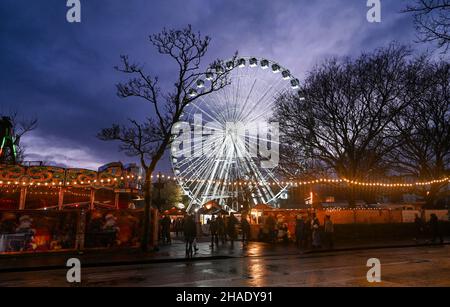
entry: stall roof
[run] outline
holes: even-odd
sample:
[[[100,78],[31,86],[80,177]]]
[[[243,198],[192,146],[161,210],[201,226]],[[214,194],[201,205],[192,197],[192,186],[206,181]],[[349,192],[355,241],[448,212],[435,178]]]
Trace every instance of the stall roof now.
[[[260,210],[264,210],[273,209],[273,208],[266,204],[258,204],[254,206],[253,209]]]

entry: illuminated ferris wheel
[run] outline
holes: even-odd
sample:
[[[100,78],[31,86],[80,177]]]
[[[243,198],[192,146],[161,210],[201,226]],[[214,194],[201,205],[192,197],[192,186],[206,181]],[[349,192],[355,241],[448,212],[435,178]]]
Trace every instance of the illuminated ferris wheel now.
[[[188,106],[181,123],[182,127],[175,127],[177,131],[183,131],[184,138],[178,133],[174,136],[178,141],[172,145],[171,156],[173,170],[181,187],[190,200],[188,211],[193,211],[209,201],[215,201],[225,210],[229,212],[240,210],[239,199],[245,196],[252,205],[263,203],[277,208],[279,198],[286,194],[287,186],[282,184],[275,174],[278,163],[279,136],[277,123],[270,123],[276,100],[279,96],[290,92],[297,93],[300,82],[288,70],[277,63],[269,60],[253,57],[241,57],[227,61],[208,71],[204,78],[196,80],[195,85],[189,92],[190,96],[199,95],[213,78],[214,74],[229,70],[228,78],[230,83],[222,89],[200,97]],[[185,140],[182,145],[180,139]]]

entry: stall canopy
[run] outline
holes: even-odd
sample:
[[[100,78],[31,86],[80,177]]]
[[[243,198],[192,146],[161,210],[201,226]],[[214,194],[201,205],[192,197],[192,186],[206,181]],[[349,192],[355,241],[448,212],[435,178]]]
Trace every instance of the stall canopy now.
[[[174,206],[170,209],[164,211],[164,214],[167,215],[184,215],[184,210],[179,209]]]
[[[227,214],[227,211],[223,210],[222,208],[217,202],[213,201],[210,201],[206,203],[199,209],[198,213],[200,214],[207,215],[216,215],[220,213],[225,214]]]

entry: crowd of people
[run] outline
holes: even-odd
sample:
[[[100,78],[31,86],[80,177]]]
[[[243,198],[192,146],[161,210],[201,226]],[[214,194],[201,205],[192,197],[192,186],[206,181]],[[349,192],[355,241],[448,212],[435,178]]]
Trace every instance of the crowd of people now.
[[[209,231],[211,239],[211,244],[209,245],[213,248],[219,246],[219,242],[223,245],[227,240],[230,241],[231,247],[233,247],[238,235],[239,229],[242,237],[242,242],[245,246],[248,242],[250,237],[250,224],[245,214],[242,215],[240,221],[234,216],[234,212],[229,215],[231,216],[227,216],[220,214],[216,217],[214,216],[206,222],[209,226]]]
[[[230,242],[230,247],[233,247],[239,233],[241,234],[243,244],[246,245],[250,238],[250,224],[245,214],[241,216],[240,222],[232,212],[230,215],[220,214],[216,216],[214,215],[206,221],[208,234],[210,237],[210,246],[212,249],[216,248],[220,245],[224,245]],[[171,232],[174,232],[177,238],[181,234],[183,235],[186,245],[186,254],[191,255],[197,251],[197,240],[201,227],[196,222],[193,215],[186,214],[186,216],[176,218],[172,220],[167,214],[160,219],[160,239],[161,244],[171,244]]]
[[[334,244],[334,226],[330,216],[326,216],[322,227],[320,222],[314,213],[305,216],[301,215],[296,217],[295,230],[293,234],[289,232],[288,227],[286,223],[278,223],[274,216],[270,213],[264,221],[263,227],[260,228],[258,238],[261,241],[266,241],[272,243],[280,242],[288,243],[291,239],[295,239],[295,242],[298,248],[303,248],[307,249],[312,248],[319,248],[323,246],[330,248],[333,248]]]
[[[289,231],[287,223],[277,220],[275,216],[270,213],[264,219],[257,236],[258,240],[274,244],[280,242],[288,243],[293,240],[299,249],[317,249],[319,248],[334,249],[334,224],[330,215],[326,215],[321,222],[314,212],[296,216],[295,228],[293,233]],[[248,244],[250,237],[250,223],[247,214],[242,214],[240,220],[232,213],[230,215],[222,214],[214,215],[206,221],[205,229],[210,238],[210,247],[213,249],[228,244],[233,247],[240,234],[243,246]],[[171,244],[171,232],[175,232],[176,236],[183,235],[186,243],[186,254],[191,255],[197,251],[197,238],[202,229],[195,220],[193,215],[188,215],[176,218],[172,221],[170,217],[166,215],[160,220],[160,241],[164,244]],[[442,234],[440,230],[438,218],[435,214],[431,214],[429,222],[425,223],[419,215],[416,215],[414,223],[416,231],[415,241],[429,233],[431,236],[431,242],[435,243],[438,239],[442,244],[443,240]]]
[[[416,242],[425,237],[428,232],[431,236],[431,243],[436,243],[437,239],[439,239],[439,243],[443,244],[443,236],[440,227],[438,218],[436,214],[432,213],[427,224],[422,217],[417,214],[416,213],[414,222],[415,228],[415,237],[414,239]]]

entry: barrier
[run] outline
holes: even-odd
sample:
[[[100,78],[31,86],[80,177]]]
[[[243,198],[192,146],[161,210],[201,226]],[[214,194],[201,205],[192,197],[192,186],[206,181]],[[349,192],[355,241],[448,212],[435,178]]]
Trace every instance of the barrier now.
[[[84,248],[99,248],[122,247],[139,247],[140,243],[141,229],[143,218],[143,211],[119,210],[95,210],[91,211],[88,211],[86,215],[85,237]]]
[[[332,221],[335,226],[336,233],[341,239],[346,240],[357,239],[355,240],[371,238],[375,240],[380,239],[389,239],[409,237],[413,236],[415,231],[414,224],[415,214],[426,218],[427,223],[432,212],[435,213],[441,221],[449,221],[448,210],[427,210],[423,211],[413,210],[368,209],[318,209],[314,210],[302,209],[265,209],[253,212],[253,216],[259,216],[257,220],[252,217],[251,239],[257,239],[260,231],[266,231],[264,222],[270,213],[274,216],[278,225],[287,225],[290,236],[294,238],[296,219],[298,215],[306,217],[310,213],[314,212],[319,221],[322,226],[326,215],[330,215]]]
[[[27,210],[12,210],[10,211],[0,211],[0,253],[11,252],[38,252],[56,250],[76,249],[76,239],[77,227],[79,220],[79,212],[75,211],[49,211]]]
[[[14,210],[0,211],[0,254],[9,253],[29,253],[71,250],[117,248],[139,248],[143,221],[143,210],[73,210]],[[157,209],[151,209],[151,240],[150,245],[156,245],[157,237]]]

